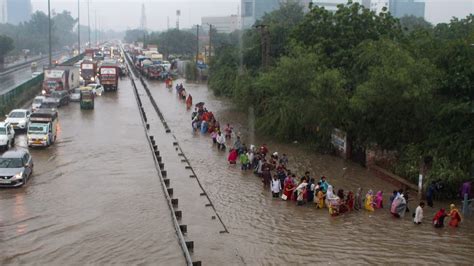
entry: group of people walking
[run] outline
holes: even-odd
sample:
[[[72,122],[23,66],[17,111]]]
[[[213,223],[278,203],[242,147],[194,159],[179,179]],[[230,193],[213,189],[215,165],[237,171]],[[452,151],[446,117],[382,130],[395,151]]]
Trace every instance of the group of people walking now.
[[[278,151],[270,154],[268,147],[264,144],[258,148],[253,145],[247,148],[246,144],[241,142],[241,138],[236,136],[233,146],[229,149],[229,153],[227,159],[230,164],[237,164],[238,160],[242,170],[253,170],[255,174],[262,179],[263,187],[270,190],[273,198],[288,201],[295,201],[297,206],[308,205],[313,206],[318,209],[327,209],[331,216],[337,216],[347,212],[362,210],[373,212],[384,207],[384,199],[382,190],[375,192],[369,189],[364,196],[362,188],[358,188],[356,192],[350,191],[346,192],[341,188],[336,191],[334,187],[330,184],[325,176],[322,176],[318,179],[313,178],[307,170],[303,176],[299,177],[288,168],[288,158],[286,154],[279,156]],[[390,198],[388,208],[392,216],[396,218],[403,218],[407,212],[411,212],[408,208],[408,191],[400,190],[394,191]],[[439,228],[444,226],[444,219],[449,216],[450,220],[449,225],[452,227],[457,227],[461,220],[461,214],[454,204],[451,204],[449,213],[444,209],[440,209],[433,218],[432,223],[434,227]],[[420,225],[423,221],[424,201],[420,203],[413,214],[413,222]],[[230,136],[226,139],[230,142]]]
[[[327,209],[331,216],[337,216],[347,212],[363,210],[373,212],[384,207],[383,191],[379,190],[375,194],[370,188],[364,196],[362,188],[358,188],[356,192],[350,191],[346,192],[341,188],[337,190],[328,182],[326,177],[322,176],[318,179],[311,177],[310,172],[305,172],[304,176],[299,177],[288,168],[289,161],[286,154],[279,155],[277,151],[270,154],[268,147],[264,144],[258,148],[253,145],[248,146],[242,142],[239,134],[234,137],[232,125],[228,124],[222,129],[213,114],[204,107],[204,103],[198,103],[192,115],[192,126],[195,131],[199,131],[203,134],[209,133],[213,143],[219,150],[227,150],[227,143],[231,143],[227,159],[229,163],[235,165],[239,163],[242,171],[253,170],[254,174],[261,178],[263,187],[270,190],[273,198],[288,201],[295,201],[297,206],[308,205],[313,206],[318,209]],[[388,208],[392,216],[396,218],[403,218],[408,211],[408,191],[400,190],[393,191]],[[451,204],[449,212],[442,208],[436,213],[432,220],[433,227],[439,228],[444,226],[444,218],[450,217],[450,227],[457,227],[461,221],[461,214],[454,204]],[[420,225],[424,219],[423,211],[425,206],[424,202],[420,202],[413,214],[413,222]],[[429,207],[433,205],[432,198],[428,197]],[[231,138],[235,139],[233,143]]]

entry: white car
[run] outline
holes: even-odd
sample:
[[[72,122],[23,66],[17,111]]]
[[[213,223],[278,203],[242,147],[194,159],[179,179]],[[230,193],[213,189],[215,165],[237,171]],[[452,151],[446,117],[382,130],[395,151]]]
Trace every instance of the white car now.
[[[34,78],[42,74],[42,72],[39,72],[37,71],[32,73],[32,78]]]
[[[93,93],[96,95],[101,96],[104,90],[103,86],[99,84],[93,83],[89,84],[86,86],[92,88]]]
[[[0,148],[7,150],[14,145],[15,139],[15,132],[12,126],[8,123],[4,122],[0,122]]]
[[[45,99],[47,97],[43,96],[36,96],[33,101],[32,104],[32,108],[33,112],[37,110],[41,107],[41,105]]]
[[[73,102],[79,102],[80,100],[80,88],[75,88],[71,94],[70,95],[70,101]]]
[[[14,129],[22,130],[26,130],[28,127],[29,122],[29,118],[31,113],[29,110],[23,109],[13,109],[7,116],[6,114],[6,118],[5,122],[10,124]]]

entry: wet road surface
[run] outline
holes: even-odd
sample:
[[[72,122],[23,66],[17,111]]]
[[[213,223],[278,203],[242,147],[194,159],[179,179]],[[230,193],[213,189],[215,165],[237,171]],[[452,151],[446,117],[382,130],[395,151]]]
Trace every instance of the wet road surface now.
[[[0,95],[8,91],[14,87],[19,85],[24,82],[32,78],[32,73],[30,64],[28,64],[23,67],[11,73],[4,75],[0,75]],[[48,65],[48,59],[37,60],[37,70],[35,71],[42,72],[44,66]],[[56,55],[52,59],[58,59],[61,57]]]
[[[209,110],[214,112],[221,124],[231,123],[241,134],[244,144],[258,144],[267,143],[271,150],[289,154],[289,168],[301,175],[308,169],[315,178],[325,174],[335,189],[342,188],[354,191],[359,188],[385,191],[385,209],[370,213],[363,211],[349,213],[338,217],[330,217],[327,209],[317,210],[312,206],[296,207],[294,202],[284,202],[278,199],[272,199],[270,191],[264,190],[261,181],[250,172],[242,172],[238,166],[227,164],[227,153],[218,151],[213,146],[209,136],[191,132],[191,111],[187,110],[183,100],[179,100],[174,89],[168,91],[161,82],[148,82],[150,89],[174,135],[183,149],[197,175],[229,230],[231,234],[216,234],[222,228],[217,224],[215,229],[208,228],[208,223],[215,224],[199,212],[193,217],[188,217],[188,228],[194,225],[196,230],[189,229],[188,236],[195,241],[195,252],[204,264],[216,265],[228,258],[231,264],[332,264],[393,263],[474,264],[473,250],[474,232],[472,219],[466,219],[459,229],[446,228],[435,231],[430,222],[439,207],[448,207],[448,203],[437,203],[435,210],[426,206],[424,224],[415,226],[409,213],[402,219],[392,218],[388,211],[389,194],[395,187],[375,177],[358,165],[332,156],[318,154],[301,145],[280,143],[251,133],[249,121],[254,119],[237,110],[227,100],[215,98],[205,85],[187,84],[180,80],[196,102],[204,101]],[[183,195],[197,195],[201,190],[183,174],[183,183],[173,189]],[[190,198],[179,202],[185,216],[187,212],[193,212],[202,202],[196,204]],[[412,211],[416,208],[415,196],[412,192],[409,205]],[[167,169],[180,171],[183,165],[169,164]],[[152,130],[155,126],[161,131],[159,122],[154,121],[150,123]]]
[[[122,80],[117,93],[108,93],[96,99],[95,110],[81,110],[76,102],[60,109],[60,131],[57,143],[49,148],[31,150],[35,165],[34,175],[24,188],[17,189],[0,189],[0,264],[80,265],[89,264],[143,264],[184,265],[185,261],[171,221],[169,209],[165,200],[140,118],[129,80]],[[24,134],[17,138],[17,148],[26,147]]]

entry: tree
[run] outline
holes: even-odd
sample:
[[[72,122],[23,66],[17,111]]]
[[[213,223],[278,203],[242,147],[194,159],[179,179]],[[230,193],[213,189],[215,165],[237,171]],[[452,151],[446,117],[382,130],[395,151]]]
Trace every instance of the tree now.
[[[314,52],[327,55],[329,66],[335,68],[340,68],[345,76],[349,77],[347,85],[350,89],[354,89],[357,85],[355,81],[350,78],[351,76],[349,72],[353,67],[353,49],[365,40],[378,40],[382,38],[388,38],[393,40],[397,40],[401,38],[401,29],[397,19],[386,13],[382,13],[378,15],[357,3],[350,2],[346,5],[338,5],[337,12],[332,12],[327,10],[322,7],[313,7],[310,12],[306,15],[303,21],[298,25],[293,33],[294,40],[299,44]]]
[[[385,149],[398,149],[409,143],[417,143],[425,140],[430,130],[430,123],[434,116],[433,96],[437,86],[436,78],[438,73],[433,64],[426,60],[416,60],[406,51],[402,49],[400,45],[388,40],[379,40],[361,44],[361,55],[356,65],[368,69],[366,81],[357,87],[351,101],[352,125],[351,129],[362,143],[369,144],[376,144]],[[372,58],[366,59],[367,55]]]
[[[138,29],[134,29],[132,30],[127,30],[125,34],[124,41],[128,43],[132,43],[141,40],[143,40],[145,33],[143,30]]]
[[[4,35],[0,35],[0,70],[3,70],[5,57],[8,53],[14,49],[14,44],[13,46],[14,40],[9,37]]]
[[[425,20],[424,18],[411,15],[409,16],[404,16],[400,18],[400,22],[401,26],[404,31],[410,32],[417,29],[432,29],[433,25]]]

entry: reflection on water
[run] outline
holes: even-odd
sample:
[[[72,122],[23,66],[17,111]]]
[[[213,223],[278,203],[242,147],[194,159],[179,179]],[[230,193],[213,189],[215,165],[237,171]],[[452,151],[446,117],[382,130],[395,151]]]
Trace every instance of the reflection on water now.
[[[392,218],[387,208],[371,213],[365,211],[353,212],[337,217],[330,217],[327,210],[317,210],[312,206],[296,207],[294,202],[285,202],[271,197],[270,191],[264,190],[261,181],[250,172],[242,172],[239,167],[227,163],[227,153],[217,151],[212,145],[209,136],[191,132],[191,112],[187,110],[183,102],[177,98],[175,90],[167,90],[162,83],[150,82],[150,88],[161,110],[200,179],[230,231],[229,236],[220,236],[227,245],[221,249],[235,249],[246,264],[307,264],[402,263],[407,264],[418,263],[450,264],[454,263],[473,264],[474,260],[472,244],[474,240],[474,232],[472,219],[468,219],[457,229],[447,228],[436,230],[430,224],[432,218],[437,209],[425,208],[424,224],[415,226],[409,213],[403,220]],[[288,154],[292,171],[302,175],[306,169],[316,178],[322,175],[329,177],[329,181],[336,189],[341,188],[354,191],[359,187],[376,191],[383,189],[385,206],[388,206],[389,196],[395,187],[373,176],[365,169],[356,164],[331,156],[314,153],[302,145],[280,143],[273,141],[271,137],[256,136],[250,143],[252,128],[247,115],[235,109],[227,100],[214,98],[204,85],[185,84],[186,90],[193,95],[194,102],[204,101],[208,109],[214,112],[221,124],[231,123],[248,145],[266,143],[272,151]],[[410,209],[415,210],[416,204],[413,192],[411,196]],[[447,203],[439,204],[435,207],[448,207]]]
[[[169,210],[163,195],[139,116],[138,110],[129,81],[123,79],[117,93],[106,94],[96,99],[95,110],[80,110],[78,103],[72,103],[59,109],[60,117],[60,134],[56,143],[51,147],[44,149],[32,149],[31,153],[35,164],[34,175],[25,187],[17,189],[0,189],[0,264],[26,264],[55,265],[86,264],[152,264],[158,262],[170,265],[184,265],[184,259],[169,216]],[[26,134],[18,136],[16,146],[26,148]]]

